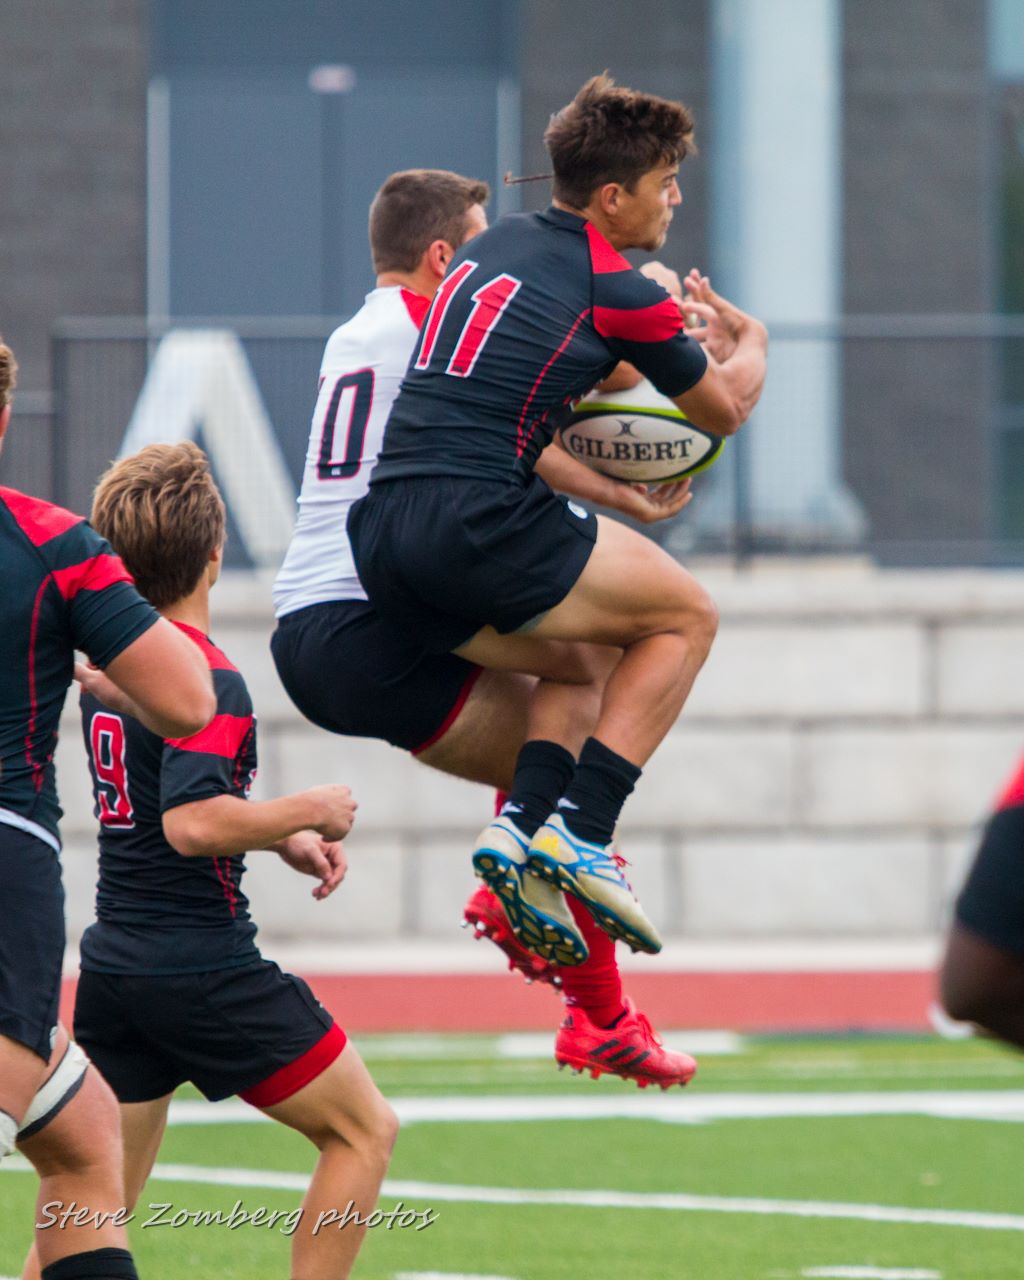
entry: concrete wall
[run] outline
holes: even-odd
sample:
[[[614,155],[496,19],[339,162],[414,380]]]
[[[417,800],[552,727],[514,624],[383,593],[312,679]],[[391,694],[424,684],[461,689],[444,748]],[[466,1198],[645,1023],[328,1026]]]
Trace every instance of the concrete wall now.
[[[936,933],[972,847],[974,830],[1024,742],[1024,574],[877,572],[857,563],[754,569],[741,577],[720,568],[700,572],[723,610],[719,638],[684,716],[652,761],[626,811],[622,842],[638,891],[669,940],[907,938]],[[334,738],[304,723],[291,708],[269,661],[268,586],[240,576],[218,587],[214,635],[248,678],[260,721],[259,797],[330,781],[347,781],[360,801],[357,831],[348,843],[351,875],[328,905],[313,903],[311,887],[268,854],[252,854],[247,882],[265,938],[307,942],[410,937],[450,940],[471,880],[467,859],[473,837],[490,815],[487,790],[440,775],[381,743]],[[94,873],[91,802],[77,723],[67,716],[59,754],[72,937],[89,921]]]

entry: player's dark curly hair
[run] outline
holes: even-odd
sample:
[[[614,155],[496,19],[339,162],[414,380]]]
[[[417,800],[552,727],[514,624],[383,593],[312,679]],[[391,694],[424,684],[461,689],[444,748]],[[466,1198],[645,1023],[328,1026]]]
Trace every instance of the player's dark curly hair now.
[[[13,391],[16,385],[18,366],[12,350],[3,341],[0,335],[0,411],[11,402]]]
[[[377,273],[389,271],[414,272],[431,243],[443,239],[456,250],[466,238],[466,216],[471,206],[487,204],[490,189],[485,182],[469,179],[447,170],[421,170],[399,171],[389,177],[376,194],[369,213],[369,236],[374,268]]]
[[[191,594],[206,571],[212,552],[225,541],[225,507],[211,472],[207,455],[191,441],[174,444],[153,444],[113,464],[100,479],[94,495],[90,522],[122,559],[140,591],[156,608],[163,608]]]
[[[616,85],[606,72],[587,81],[572,101],[553,116],[543,137],[554,165],[554,198],[577,209],[586,208],[595,189],[613,181],[631,190],[642,175],[659,166],[681,162],[688,154],[696,153],[693,118],[685,105]]]

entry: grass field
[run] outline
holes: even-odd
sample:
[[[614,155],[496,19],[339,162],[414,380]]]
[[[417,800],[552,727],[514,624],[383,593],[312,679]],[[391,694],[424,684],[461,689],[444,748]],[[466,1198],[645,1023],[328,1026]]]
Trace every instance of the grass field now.
[[[760,1039],[713,1045],[692,1088],[653,1096],[615,1080],[592,1081],[556,1071],[541,1037],[367,1037],[359,1043],[378,1081],[403,1116],[403,1128],[381,1205],[437,1214],[430,1226],[372,1230],[355,1274],[367,1280],[439,1280],[439,1276],[553,1280],[666,1280],[670,1277],[747,1280],[829,1276],[851,1280],[1017,1280],[1024,1272],[1024,1060],[986,1042],[915,1039]],[[211,1110],[183,1091],[144,1202],[171,1204],[165,1215],[207,1209],[294,1209],[312,1152],[301,1138],[260,1119],[237,1101]],[[139,1226],[152,1212],[144,1204],[133,1226],[133,1243],[143,1277],[280,1280],[288,1275],[288,1240],[279,1226]],[[29,1234],[34,1190],[32,1174],[14,1162],[0,1173],[0,1276],[16,1275]]]

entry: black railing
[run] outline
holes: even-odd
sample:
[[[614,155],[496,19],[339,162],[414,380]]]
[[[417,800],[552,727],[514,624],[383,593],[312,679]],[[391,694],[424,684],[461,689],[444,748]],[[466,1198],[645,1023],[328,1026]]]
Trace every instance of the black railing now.
[[[1024,317],[968,316],[855,317],[828,324],[772,324],[770,371],[764,399],[747,427],[727,444],[719,464],[695,480],[695,500],[673,527],[658,534],[680,556],[705,552],[747,556],[764,553],[858,552],[893,565],[1024,565]],[[94,479],[118,452],[160,342],[173,329],[226,330],[238,337],[294,486],[299,484],[323,343],[338,320],[320,317],[258,320],[233,318],[165,323],[110,318],[62,321],[53,337],[52,429],[16,449],[33,477],[49,475],[50,497],[77,510],[88,509]],[[246,422],[238,421],[238,449],[246,449]]]

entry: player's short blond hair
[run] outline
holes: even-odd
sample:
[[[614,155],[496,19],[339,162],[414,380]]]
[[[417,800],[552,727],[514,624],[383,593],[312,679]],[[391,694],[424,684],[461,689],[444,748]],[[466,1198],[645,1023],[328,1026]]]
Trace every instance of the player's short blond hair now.
[[[661,165],[678,163],[695,151],[693,117],[683,104],[618,86],[606,72],[587,81],[572,101],[553,116],[543,137],[553,163],[555,198],[577,209],[585,209],[596,189],[613,181],[631,190],[644,174]]]
[[[189,595],[198,585],[214,551],[223,544],[225,533],[225,508],[205,453],[191,441],[174,444],[153,444],[113,464],[100,479],[94,495],[90,522],[111,544],[132,575],[140,592],[157,608],[164,608]]]
[[[378,274],[387,271],[414,272],[432,242],[443,240],[456,249],[465,241],[467,232],[467,213],[473,206],[486,204],[490,194],[488,184],[445,170],[418,169],[398,172],[389,177],[376,194],[369,211],[369,237],[374,269]]]
[[[11,403],[13,392],[16,386],[18,366],[12,350],[6,345],[0,335],[0,411]]]

